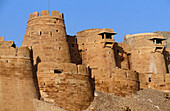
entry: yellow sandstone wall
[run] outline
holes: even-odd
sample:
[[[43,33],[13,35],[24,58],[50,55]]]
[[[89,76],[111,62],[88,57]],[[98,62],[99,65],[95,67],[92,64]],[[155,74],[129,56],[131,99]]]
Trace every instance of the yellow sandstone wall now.
[[[60,107],[69,111],[79,111],[84,110],[89,106],[93,99],[94,88],[93,85],[88,69],[84,66],[82,65],[78,65],[70,63],[63,63],[63,64],[43,62],[39,64],[38,69],[37,76],[38,74],[38,81],[41,95],[41,99],[46,102],[54,104]],[[60,72],[55,72],[55,70],[62,71]]]
[[[85,30],[77,33],[77,41],[79,48],[80,53],[81,51],[82,59],[82,63],[85,65],[89,66],[91,70],[92,78],[94,78],[95,82],[95,90],[111,93],[121,96],[131,95],[131,94],[136,92],[140,89],[139,88],[138,74],[132,71],[128,70],[129,69],[128,65],[128,61],[125,61],[124,57],[122,56],[125,62],[123,63],[122,64],[122,69],[116,69],[117,65],[117,58],[119,62],[122,60],[118,59],[119,56],[115,56],[117,53],[115,50],[120,48],[117,47],[119,46],[114,43],[114,39],[102,39],[102,36],[97,34],[103,31],[113,32],[113,30],[111,29],[88,29],[90,30]],[[123,54],[127,55],[127,53],[122,51]],[[121,52],[118,54],[120,54],[121,57]]]
[[[112,48],[114,43],[114,39],[101,39],[103,38],[99,35],[98,34],[104,29],[88,29],[90,30],[85,30],[77,33],[77,42],[79,46],[79,49],[82,53],[82,64],[86,65],[90,65],[88,66],[93,69],[94,68],[96,67],[102,69],[106,69],[111,70],[116,67],[115,62],[114,54],[114,50]],[[112,46],[110,47],[104,47],[106,46],[106,42],[110,42]],[[114,31],[111,29],[107,29],[112,31]]]
[[[29,19],[27,23],[27,28],[22,45],[23,46],[28,46],[32,50],[33,54],[33,61],[35,66],[34,71],[37,75],[39,88],[40,90],[41,99],[46,102],[52,103],[58,106],[71,111],[75,110],[79,110],[86,109],[90,104],[93,99],[93,86],[90,79],[89,73],[84,72],[80,73],[79,70],[81,70],[81,66],[76,66],[81,60],[76,59],[77,52],[78,48],[76,44],[73,43],[73,37],[69,36],[67,38],[64,21],[64,17],[62,13],[60,15],[58,11],[52,11],[52,16],[49,16],[49,11],[41,11],[41,15],[37,12],[30,14]],[[75,62],[76,64],[71,64]],[[72,53],[69,52],[72,51]]]
[[[49,12],[47,11],[41,11],[41,13],[40,17],[38,12],[34,12],[33,14],[30,14],[29,19],[27,23],[27,28],[23,41],[22,46],[27,46],[33,50],[33,54],[34,64],[38,64],[40,62],[50,62],[67,63],[71,62],[70,57],[69,49],[67,41],[67,37],[65,27],[63,14],[58,12],[59,11],[52,11],[52,16],[49,16]]]
[[[131,46],[131,58],[132,70],[136,71],[140,73],[152,73],[150,74],[163,73],[163,74],[167,73],[167,71],[165,61],[164,53],[156,51],[157,47],[162,47],[164,50],[165,41],[164,43],[164,40],[162,44],[153,44],[153,41],[149,40],[152,37],[162,37],[161,35],[154,33],[141,33],[143,34],[126,35],[125,38],[125,43],[130,44]]]
[[[76,36],[73,36],[67,35],[67,41],[69,45],[69,49],[71,58],[71,63],[79,64],[83,64],[82,63],[81,53],[78,49],[77,39]]]
[[[140,89],[145,89],[150,88],[159,90],[167,92],[170,92],[170,74],[151,74],[153,75],[147,74],[141,74],[143,73],[139,74],[140,85]],[[148,78],[150,77],[150,82]]]
[[[110,74],[104,75],[105,71],[103,70],[95,70],[96,73],[95,78],[95,87],[96,85],[95,89],[100,91],[110,93],[114,93],[116,95],[125,97],[124,96],[130,95],[137,92],[139,89],[139,80],[138,73],[128,70],[118,69],[114,69]]]
[[[0,41],[1,42],[0,47],[0,107],[0,111],[34,111],[32,100],[38,98],[38,95],[36,91],[32,73],[32,65],[30,57],[30,51],[27,47],[23,47],[15,48],[10,46],[14,46],[13,42],[5,41]]]
[[[167,49],[165,49],[165,41],[162,41],[162,44],[153,44],[153,41],[149,39],[152,38],[163,38],[163,36],[155,33],[141,33],[143,34],[126,35],[125,37],[125,41],[123,41],[131,46],[130,56],[129,60],[131,65],[131,69],[138,72],[139,73],[140,89],[150,88],[164,91],[168,91],[170,90],[169,81],[169,74],[167,74],[169,71],[168,67],[169,65],[169,54]]]

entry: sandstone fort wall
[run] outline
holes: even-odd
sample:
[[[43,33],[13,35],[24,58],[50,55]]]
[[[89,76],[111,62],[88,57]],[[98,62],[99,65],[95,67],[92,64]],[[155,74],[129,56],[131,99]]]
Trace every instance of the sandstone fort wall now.
[[[25,110],[30,111],[34,111],[32,100],[33,99],[37,99],[38,97],[38,95],[36,91],[32,73],[32,65],[30,57],[30,52],[28,48],[26,47],[18,47],[20,48],[9,47],[7,46],[12,46],[11,43],[13,42],[10,42],[2,41],[7,43],[1,43],[0,48],[1,46],[0,57],[0,102],[0,110],[3,111],[21,111]]]
[[[32,48],[33,52],[34,64],[36,64],[37,59],[39,59],[38,62],[50,62],[67,63],[71,62],[70,57],[69,49],[67,41],[67,37],[65,27],[63,15],[62,12],[60,15],[58,11],[52,11],[52,16],[49,16],[49,12],[47,11],[42,11],[40,17],[38,12],[33,12],[35,13],[31,14],[27,23],[27,28],[23,41],[22,46],[27,46],[31,48]]]
[[[116,69],[117,64],[116,63],[118,56],[115,56],[115,53],[114,48],[119,48],[115,46],[113,36],[109,38],[103,38],[103,36],[99,35],[102,32],[109,34],[113,33],[113,30],[109,29],[88,29],[90,30],[85,30],[77,33],[77,42],[79,47],[79,51],[80,49],[82,53],[82,64],[88,65],[91,68],[92,76],[95,80],[95,90],[111,93],[113,93],[120,96],[126,96],[136,92],[140,89],[139,88],[138,74],[132,71],[128,70],[128,66],[126,66],[124,65],[126,70],[122,69]],[[127,62],[121,65],[125,64],[127,65]]]
[[[41,95],[43,100],[49,103],[55,104],[59,107],[63,108],[70,111],[79,111],[87,108],[90,104],[93,99],[93,94],[94,88],[92,79],[90,79],[90,74],[86,66],[78,65],[70,63],[56,64],[58,63],[47,63],[43,62],[45,63],[40,63],[38,69],[39,69],[37,73],[38,77],[39,86]]]

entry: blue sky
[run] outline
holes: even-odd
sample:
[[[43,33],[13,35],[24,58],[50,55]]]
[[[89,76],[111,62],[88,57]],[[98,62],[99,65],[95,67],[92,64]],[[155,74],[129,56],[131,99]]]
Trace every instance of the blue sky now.
[[[119,42],[124,40],[124,36],[127,34],[143,33],[147,32],[162,31],[170,31],[170,0],[50,0],[51,4],[50,10],[57,10],[61,13],[64,13],[65,18],[65,22],[67,34],[72,35],[76,35],[76,32],[81,31],[86,29],[97,28],[110,28],[114,30],[114,31],[118,33],[115,37],[115,40]],[[35,11],[48,10],[48,0],[0,0],[0,36],[5,36],[5,40],[10,40],[15,41],[18,47],[21,46],[22,41],[26,30],[26,25],[28,18],[29,14],[33,13]]]

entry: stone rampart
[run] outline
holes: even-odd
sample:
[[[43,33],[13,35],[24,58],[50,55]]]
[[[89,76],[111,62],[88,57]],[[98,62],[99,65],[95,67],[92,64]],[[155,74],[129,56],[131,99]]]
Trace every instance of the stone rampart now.
[[[137,92],[139,89],[139,80],[138,73],[128,70],[116,69],[114,69],[111,74],[107,74],[106,76],[105,72],[107,71],[101,70],[97,70],[93,73],[96,73],[95,78],[95,87],[96,85],[95,89],[99,91],[110,93],[114,93],[115,95],[122,96],[127,96]]]
[[[170,74],[144,74],[140,73],[139,75],[140,85],[140,89],[146,89],[148,88],[155,89],[167,92],[170,92]]]
[[[37,73],[39,86],[42,100],[46,102],[54,104],[60,107],[69,111],[80,111],[87,108],[90,104],[93,99],[93,93],[94,89],[91,78],[90,79],[90,74],[88,70],[85,66],[79,65],[78,66],[74,64],[70,63],[64,63],[60,64],[56,63],[40,63],[38,66],[38,71]]]
[[[32,100],[34,99],[38,99],[38,94],[36,91],[36,89],[32,72],[32,65],[30,55],[30,50],[26,47],[21,47],[17,48],[11,47],[5,47],[8,45],[4,45],[6,46],[0,48],[0,102],[0,110],[3,111],[25,111],[23,110],[30,111],[34,111]]]

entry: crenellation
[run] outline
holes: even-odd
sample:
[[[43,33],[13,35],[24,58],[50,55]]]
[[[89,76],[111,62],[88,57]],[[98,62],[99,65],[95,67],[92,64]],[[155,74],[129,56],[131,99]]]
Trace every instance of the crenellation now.
[[[32,19],[32,14],[29,14],[29,20]]]
[[[4,37],[0,37],[0,41],[4,41]]]
[[[62,13],[60,13],[59,16],[60,18],[64,18],[64,14]]]
[[[59,12],[55,10],[52,11],[52,16],[56,16],[54,17],[59,18]]]
[[[35,17],[39,17],[39,13],[37,12],[33,12],[32,17],[32,18]]]
[[[57,23],[58,20],[63,20],[64,18],[64,14],[62,13],[57,12],[59,11],[54,10],[50,13],[52,13],[51,17],[48,10],[44,10],[42,11],[41,11],[40,16],[38,11],[37,13],[37,11],[32,13],[32,14],[29,15],[29,19],[28,23],[31,21],[29,20],[33,20],[39,18],[37,19],[42,18],[48,18],[56,20],[52,22],[55,23]]]
[[[39,16],[49,16],[49,11],[45,10],[44,10],[42,12],[41,10],[41,15]]]

